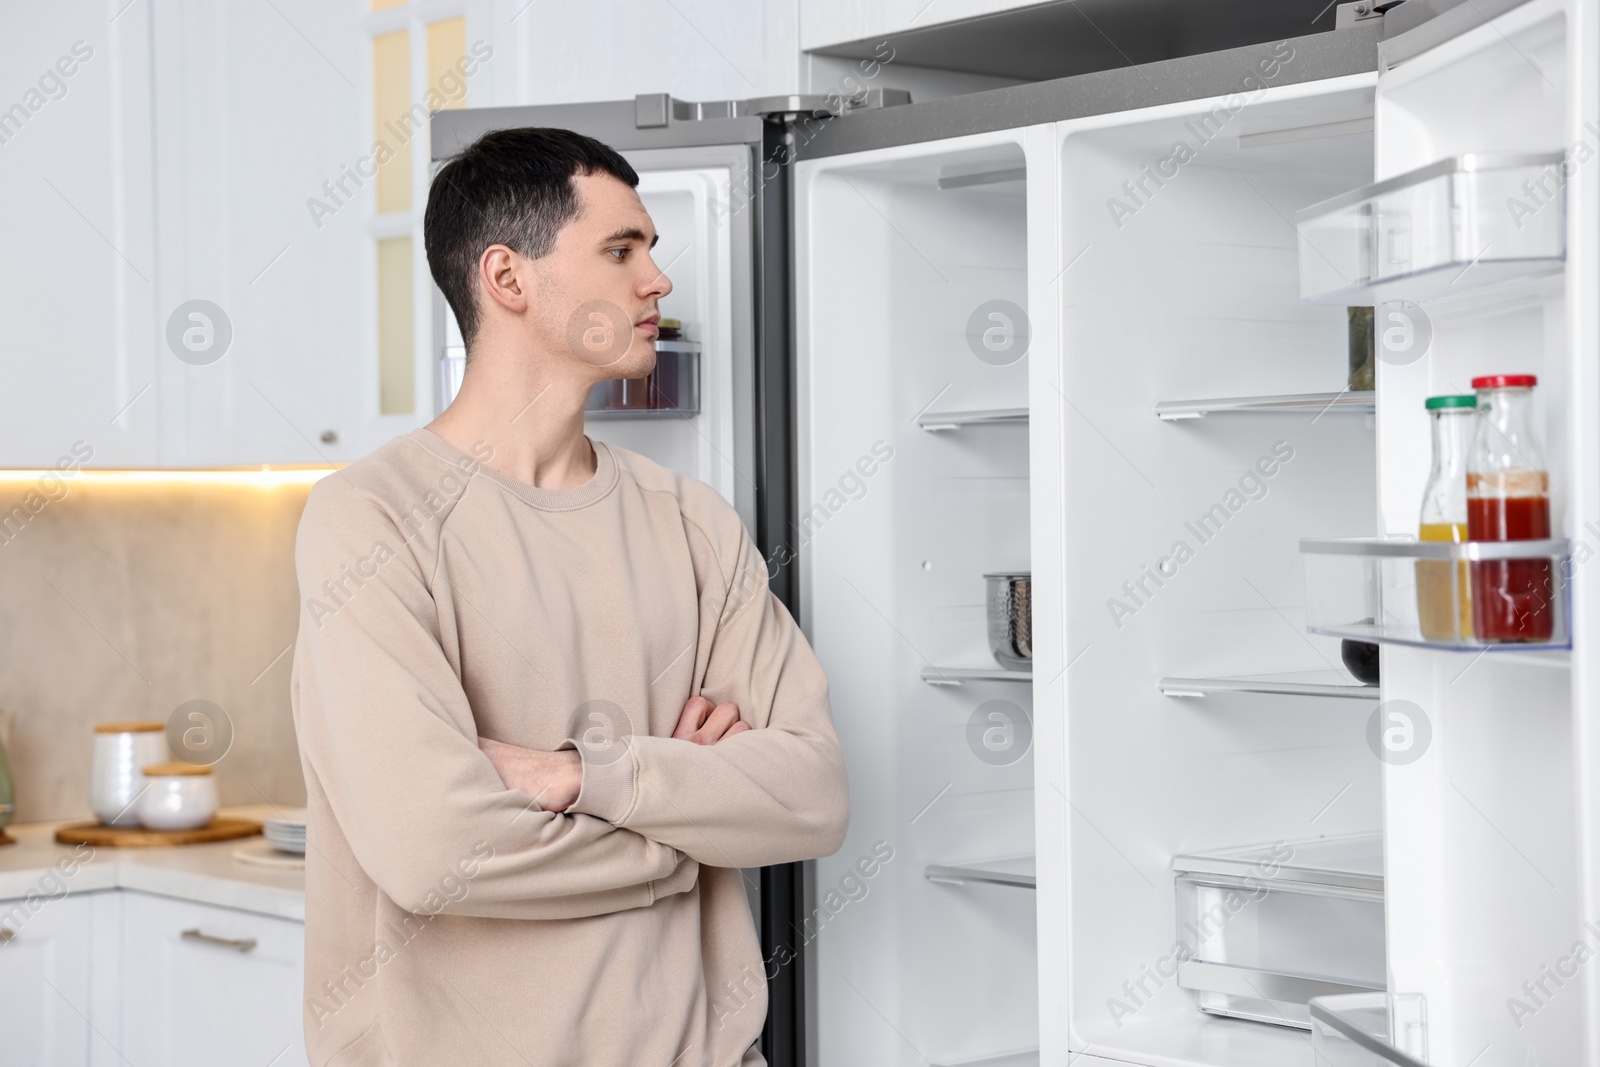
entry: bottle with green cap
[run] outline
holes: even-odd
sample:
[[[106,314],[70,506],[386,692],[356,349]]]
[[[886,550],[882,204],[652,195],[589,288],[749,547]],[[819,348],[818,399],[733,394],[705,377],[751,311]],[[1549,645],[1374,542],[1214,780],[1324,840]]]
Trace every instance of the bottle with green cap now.
[[[1468,539],[1466,470],[1468,455],[1476,428],[1476,397],[1472,395],[1442,395],[1428,398],[1424,404],[1432,424],[1432,462],[1422,501],[1419,526],[1419,540],[1462,543]],[[1473,636],[1469,576],[1467,561],[1419,560],[1416,565],[1420,630],[1426,639],[1452,643]]]

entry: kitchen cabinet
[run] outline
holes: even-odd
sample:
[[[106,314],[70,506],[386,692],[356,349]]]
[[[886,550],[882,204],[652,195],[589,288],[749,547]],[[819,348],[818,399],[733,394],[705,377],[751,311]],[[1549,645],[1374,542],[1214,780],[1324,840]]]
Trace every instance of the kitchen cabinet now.
[[[44,468],[87,448],[98,465],[145,466],[158,462],[160,415],[154,319],[154,245],[148,5],[137,5],[110,22],[100,4],[65,3],[8,7],[0,48],[0,69],[11,72],[0,100],[0,195],[8,206],[4,239],[0,243],[0,345],[10,368],[0,399],[0,466]]]
[[[162,407],[162,466],[193,467],[349,461],[432,417],[425,368],[416,374],[417,409],[409,415],[380,416],[373,325],[373,245],[367,233],[371,180],[360,173],[360,160],[372,152],[369,40],[356,5],[208,5],[169,0],[150,6],[157,227],[153,284]]]
[[[212,1067],[220,1063],[245,1063],[288,1067],[306,1063],[301,1005],[304,974],[304,926],[299,922],[125,890],[121,896],[120,995],[117,1000],[120,1052],[129,1062],[189,1067]]]
[[[81,1067],[90,1063],[91,1033],[88,1021],[91,995],[91,941],[94,934],[92,901],[85,895],[44,897],[53,887],[40,886],[39,910],[30,912],[30,905],[21,900],[0,901],[0,971],[0,1034],[4,1034],[5,1062],[55,1067]]]

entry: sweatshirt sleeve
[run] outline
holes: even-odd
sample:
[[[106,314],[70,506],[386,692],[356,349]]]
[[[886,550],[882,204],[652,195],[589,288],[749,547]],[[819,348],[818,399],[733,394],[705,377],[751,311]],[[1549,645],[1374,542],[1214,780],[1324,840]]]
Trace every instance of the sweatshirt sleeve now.
[[[699,694],[716,703],[733,702],[753,728],[708,747],[668,737],[632,736],[622,757],[605,762],[585,760],[582,791],[572,810],[589,813],[675,848],[711,867],[754,867],[829,855],[842,845],[848,821],[849,805],[845,766],[831,719],[826,678],[809,644],[782,603],[768,590],[766,565],[734,512],[726,510],[735,531],[724,557],[723,601]]]
[[[292,704],[301,750],[362,870],[398,906],[417,913],[440,910],[436,889],[443,878],[474,867],[467,894],[442,908],[449,914],[510,919],[575,918],[649,906],[655,899],[694,888],[699,865],[677,849],[589,815],[544,812],[522,791],[507,789],[478,745],[476,724],[465,691],[442,646],[437,611],[420,562],[392,517],[376,499],[334,477],[320,482],[307,502],[296,543],[296,565],[303,603],[292,678]],[[358,586],[347,578],[352,571],[367,579]],[[343,583],[330,593],[325,581]]]

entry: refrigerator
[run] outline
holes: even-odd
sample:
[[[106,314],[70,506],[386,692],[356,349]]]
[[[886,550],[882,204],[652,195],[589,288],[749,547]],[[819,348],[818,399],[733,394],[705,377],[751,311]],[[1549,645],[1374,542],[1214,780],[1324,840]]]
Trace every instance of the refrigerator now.
[[[1067,1064],[1232,1067],[1327,1063],[1475,1065],[1600,1062],[1600,936],[1595,655],[1600,596],[1585,561],[1600,547],[1600,379],[1595,265],[1600,63],[1596,0],[1475,0],[1436,14],[1416,0],[1338,31],[922,103],[883,93],[700,103],[670,98],[444,112],[433,117],[436,160],[494,127],[564,125],[613,144],[635,164],[676,292],[664,303],[699,358],[698,406],[597,414],[588,431],[705,479],[739,508],[826,671],[853,792],[850,833],[836,855],[749,875],[770,987],[763,1053],[776,1066]],[[1550,486],[1551,536],[1523,547],[1559,578],[1551,638],[1514,645],[1422,637],[1417,628],[1418,506],[1430,465],[1427,396],[1463,392],[1482,374],[1537,374],[1533,405]],[[1001,665],[989,635],[990,592],[1028,574],[1030,663]],[[1342,658],[1345,638],[1377,644],[1381,678],[1363,685]],[[440,308],[441,402],[458,339]],[[1371,384],[1351,381],[1362,335],[1374,346]]]

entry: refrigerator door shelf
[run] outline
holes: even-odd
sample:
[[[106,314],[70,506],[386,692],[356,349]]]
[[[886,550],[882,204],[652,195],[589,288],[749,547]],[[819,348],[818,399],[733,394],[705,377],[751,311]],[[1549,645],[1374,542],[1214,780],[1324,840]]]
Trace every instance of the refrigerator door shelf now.
[[[1417,303],[1468,294],[1503,284],[1560,272],[1564,268],[1566,223],[1564,153],[1462,154],[1304,208],[1297,216],[1302,300],[1314,304],[1370,306],[1401,300]]]
[[[1303,539],[1299,545],[1305,561],[1307,631],[1320,635],[1455,651],[1569,649],[1570,543],[1564,539],[1456,543],[1419,541],[1397,538]],[[1510,590],[1506,595],[1526,603],[1516,611],[1527,640],[1490,640],[1473,634],[1472,590],[1497,586]]]
[[[656,342],[657,364],[643,387],[651,407],[612,407],[615,382],[607,381],[597,384],[590,393],[585,412],[586,418],[681,418],[699,414],[701,410],[700,383],[700,345],[690,342]]]

